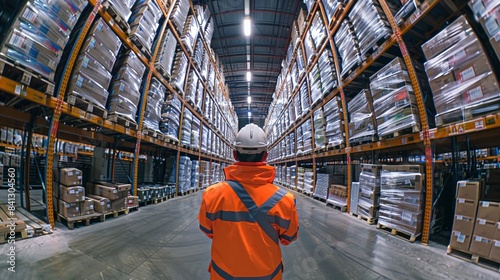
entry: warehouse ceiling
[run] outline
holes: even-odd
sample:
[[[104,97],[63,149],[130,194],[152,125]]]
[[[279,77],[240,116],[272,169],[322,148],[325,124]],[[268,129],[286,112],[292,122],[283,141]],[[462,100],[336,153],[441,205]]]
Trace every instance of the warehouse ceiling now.
[[[238,117],[239,128],[249,122],[248,112],[252,112],[250,121],[263,126],[272,100],[272,96],[276,86],[277,78],[281,71],[281,64],[286,55],[288,45],[290,41],[290,28],[293,22],[297,17],[300,8],[305,8],[303,1],[297,0],[293,1],[289,0],[201,0],[192,2],[196,4],[207,5],[214,21],[215,29],[211,45],[223,64],[226,81],[229,88],[229,95]],[[243,22],[247,12],[251,20],[251,35],[247,38],[243,33]],[[250,83],[246,80],[247,68],[252,72],[252,79]],[[250,90],[251,104],[246,101]],[[248,8],[245,13],[245,4]]]

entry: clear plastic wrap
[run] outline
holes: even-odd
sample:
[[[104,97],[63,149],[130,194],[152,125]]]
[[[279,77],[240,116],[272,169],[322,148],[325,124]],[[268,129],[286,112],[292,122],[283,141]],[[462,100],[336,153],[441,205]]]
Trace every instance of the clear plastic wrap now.
[[[318,65],[320,72],[321,82],[322,94],[325,95],[329,94],[333,88],[337,87],[337,77],[333,58],[332,53],[330,49],[325,49],[318,60]]]
[[[110,84],[112,76],[106,69],[106,68],[89,55],[84,53],[85,54],[80,55],[73,68],[75,73],[80,72],[84,73],[99,84],[104,88],[108,88]]]
[[[189,0],[180,0],[175,3],[175,4],[170,16],[170,19],[174,24],[177,30],[178,34],[182,34],[183,28],[190,9],[190,5]]]
[[[318,148],[324,148],[327,143],[326,144],[325,125],[325,120],[323,115],[323,111],[320,107],[319,109],[315,111],[313,115],[314,117],[314,126],[315,136],[314,134],[315,142],[315,147]]]
[[[305,115],[310,109],[309,94],[308,92],[307,83],[304,82],[301,87],[300,91],[301,107],[302,115]],[[298,92],[297,95],[299,94]]]
[[[359,186],[359,182],[352,182],[351,185],[351,194],[349,208],[350,213],[357,214],[358,214],[358,206],[360,193]]]
[[[198,24],[197,24],[194,16],[190,15],[189,15],[186,21],[181,39],[189,52],[192,53],[193,51],[194,44],[198,34]]]
[[[331,23],[333,19],[333,15],[337,9],[338,7],[342,5],[343,0],[340,1],[336,0],[324,0],[322,1],[327,17],[328,23]]]
[[[312,138],[311,121],[312,120],[308,119],[301,125],[302,129],[303,145],[304,153],[307,153],[311,151],[312,149]]]
[[[456,20],[444,29],[431,39],[422,45],[422,49],[427,59],[427,60],[431,59],[450,47],[452,45],[466,38],[469,34],[473,32],[469,24],[463,15]]]
[[[328,191],[327,202],[330,202],[340,206],[347,205],[347,186],[334,184],[331,184]]]
[[[106,0],[113,8],[124,21],[128,21],[129,18],[131,14],[131,10],[130,9],[135,1],[131,0],[124,1],[120,0]]]
[[[83,73],[77,73],[72,76],[68,88],[68,92],[67,96],[73,95],[77,97],[86,99],[99,107],[105,110],[107,100],[109,95],[108,91],[99,84]]]
[[[142,83],[142,76],[141,76],[128,64],[124,64],[120,66],[119,67],[113,75],[113,79],[112,83],[115,83],[116,81],[123,80],[127,82],[134,90],[139,91]]]
[[[327,34],[325,24],[324,24],[319,10],[318,9],[312,20],[310,28],[311,36],[313,40],[315,45],[315,49],[319,50],[327,37]]]
[[[108,50],[116,57],[119,51],[122,44],[121,40],[103,19],[99,17],[92,25],[88,33],[91,36],[95,36],[106,48]],[[82,51],[86,51],[83,48]]]
[[[352,24],[349,20],[349,18],[345,18],[339,28],[334,37],[335,44],[337,48],[342,62],[341,65],[341,76],[345,76],[351,70],[359,65],[362,61],[359,50],[359,47],[353,29]]]
[[[322,95],[322,87],[321,89],[322,83],[321,85],[320,70],[317,63],[315,64],[309,73],[309,77],[311,94],[312,104],[314,104],[321,99]]]
[[[133,51],[129,50],[121,53],[121,54],[118,58],[117,65],[122,65],[126,64],[130,66],[136,72],[138,77],[143,77],[146,70],[146,67]]]
[[[116,60],[116,57],[111,50],[110,50],[94,35],[90,35],[85,41],[81,49],[81,53],[85,52],[89,54],[101,64],[105,67],[108,72],[111,72],[114,64]]]
[[[108,110],[111,114],[115,114],[120,115],[134,122],[135,122],[137,109],[137,105],[133,103],[128,99],[122,96],[117,95],[119,96],[111,96],[109,101],[108,104]]]
[[[310,30],[306,33],[306,34],[304,42],[304,46],[306,57],[306,64],[310,66],[316,54],[316,51],[314,42],[311,35]]]
[[[163,43],[156,58],[155,65],[156,69],[161,73],[167,76],[171,76],[172,65],[174,60],[176,49],[177,41],[174,35],[168,28],[163,35]]]
[[[304,193],[309,194],[313,193],[312,192],[313,184],[313,172],[311,171],[305,171],[304,174]],[[304,169],[307,170],[311,170],[309,169]]]
[[[114,82],[110,88],[110,96],[120,96],[127,99],[137,107],[138,106],[141,95],[139,91],[138,91],[131,85],[126,81],[124,80],[119,80]]]
[[[59,0],[54,1],[38,0],[33,0],[32,2],[39,12],[47,14],[52,18],[61,23],[64,23],[69,29],[73,29],[81,13],[78,7],[74,6],[71,2],[67,1]]]
[[[352,100],[348,102],[348,109],[350,118],[349,127],[349,140],[353,142],[358,139],[362,139],[365,137],[372,137],[376,135],[375,123],[373,116],[373,103],[372,98],[368,90],[361,90]]]

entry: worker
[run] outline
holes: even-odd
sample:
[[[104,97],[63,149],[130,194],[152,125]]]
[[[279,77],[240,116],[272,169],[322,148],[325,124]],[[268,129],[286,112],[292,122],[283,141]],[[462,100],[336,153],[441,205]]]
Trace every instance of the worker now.
[[[203,194],[198,218],[201,231],[212,239],[211,262],[208,269],[210,273],[210,279],[238,279],[242,277],[252,279],[282,279],[283,267],[280,243],[286,246],[297,239],[299,227],[294,195],[272,184],[275,177],[275,168],[264,163],[267,157],[267,145],[266,136],[263,130],[255,124],[248,124],[240,130],[236,138],[233,156],[237,162],[224,169],[226,181],[208,187]]]

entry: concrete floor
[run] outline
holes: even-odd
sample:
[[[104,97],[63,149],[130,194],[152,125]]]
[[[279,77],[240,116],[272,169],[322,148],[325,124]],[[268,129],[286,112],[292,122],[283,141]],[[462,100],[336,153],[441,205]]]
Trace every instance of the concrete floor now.
[[[54,234],[19,241],[15,243],[16,261],[16,273],[8,272],[7,255],[9,249],[7,244],[0,245],[0,279],[38,280],[45,279],[182,279],[190,280],[209,279],[207,268],[210,258],[210,241],[200,232],[196,218],[201,197],[201,191],[188,196],[176,198],[160,204],[140,208],[138,211],[86,227],[80,227],[71,231],[58,223]],[[346,214],[325,206],[325,204],[296,193],[300,224],[299,240],[291,245],[283,248],[285,269],[284,279],[329,279],[500,279],[500,274],[453,257],[446,255],[444,246],[433,244],[425,246],[418,243],[412,244],[366,224]]]

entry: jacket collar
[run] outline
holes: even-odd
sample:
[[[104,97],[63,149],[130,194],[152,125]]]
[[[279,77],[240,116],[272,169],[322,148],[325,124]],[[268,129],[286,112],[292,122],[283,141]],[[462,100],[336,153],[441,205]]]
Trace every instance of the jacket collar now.
[[[237,162],[232,165],[225,168],[224,169],[226,180],[234,180],[250,186],[255,185],[260,185],[274,182],[275,174],[275,168],[266,164],[262,162]]]

